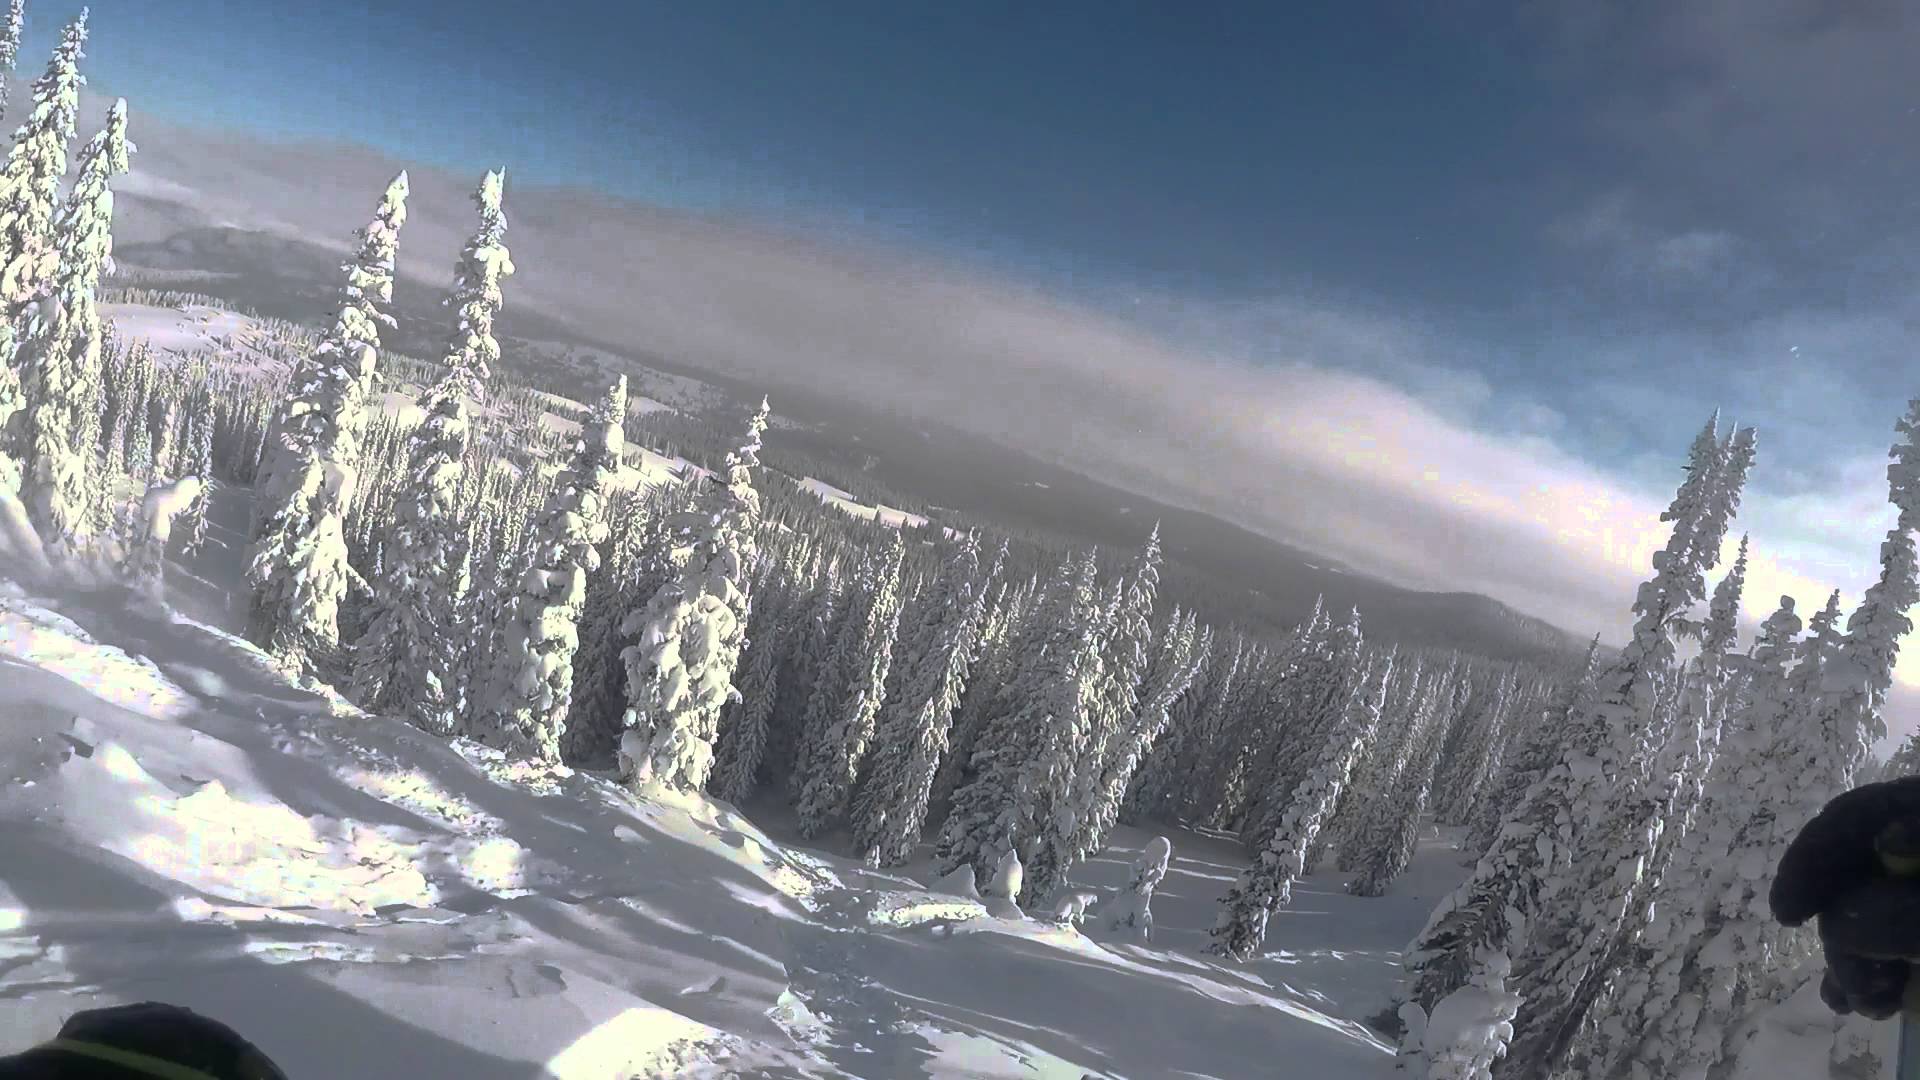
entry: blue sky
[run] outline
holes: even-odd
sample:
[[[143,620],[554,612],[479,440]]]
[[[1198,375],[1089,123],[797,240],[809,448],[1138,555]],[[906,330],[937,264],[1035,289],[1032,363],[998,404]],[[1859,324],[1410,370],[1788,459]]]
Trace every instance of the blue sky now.
[[[473,170],[505,163],[517,183],[576,184],[671,205],[753,214],[798,227],[854,232],[1086,298],[1183,343],[1273,363],[1295,358],[1384,378],[1475,430],[1544,438],[1642,490],[1669,490],[1689,434],[1716,405],[1763,430],[1756,484],[1782,525],[1818,532],[1800,499],[1852,479],[1889,443],[1900,402],[1920,388],[1910,329],[1920,323],[1920,85],[1910,77],[1920,26],[1895,0],[1839,5],[1797,0],[1529,4],[1260,4],[545,3],[508,3],[281,4],[244,0],[100,0],[86,69],[95,88],[130,97],[140,112],[265,135],[361,140],[409,160]],[[34,0],[22,74],[36,72],[72,3]]]
[[[1707,386],[1646,416],[1577,417],[1585,381],[1676,366],[1704,378],[1825,345],[1753,333],[1755,320],[1788,296],[1843,314],[1907,287],[1910,256],[1862,260],[1857,245],[1916,225],[1914,124],[1849,139],[1807,128],[1850,122],[1808,107],[1771,137],[1747,129],[1768,119],[1712,97],[1748,74],[1741,65],[1823,30],[1787,5],[1745,5],[1677,27],[1653,5],[1623,5],[1607,24],[1584,24],[1574,4],[1517,21],[1499,5],[1299,5],[763,3],[543,4],[533,20],[508,3],[312,4],[103,0],[87,67],[95,83],[170,119],[224,123],[267,134],[348,138],[470,171],[505,157],[519,179],[591,186],[669,204],[750,210],[786,220],[848,225],[1110,300],[1141,292],[1176,302],[1321,298],[1434,328],[1451,363],[1576,419],[1561,435],[1615,458],[1713,396]],[[24,68],[35,68],[66,5],[38,0]],[[1811,227],[1784,188],[1789,179],[1849,210]],[[1671,116],[1697,97],[1729,116]],[[1620,356],[1620,341],[1646,342],[1646,355]],[[1819,150],[1833,156],[1813,167],[1795,157]],[[1483,421],[1510,423],[1494,402]]]

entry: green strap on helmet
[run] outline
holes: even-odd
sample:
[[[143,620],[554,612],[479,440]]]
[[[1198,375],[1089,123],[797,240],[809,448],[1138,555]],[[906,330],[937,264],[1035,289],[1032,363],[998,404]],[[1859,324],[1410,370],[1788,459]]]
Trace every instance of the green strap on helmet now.
[[[107,1062],[140,1072],[160,1080],[220,1080],[215,1076],[197,1069],[125,1049],[72,1039],[56,1039],[43,1045],[45,1049],[52,1049]]]

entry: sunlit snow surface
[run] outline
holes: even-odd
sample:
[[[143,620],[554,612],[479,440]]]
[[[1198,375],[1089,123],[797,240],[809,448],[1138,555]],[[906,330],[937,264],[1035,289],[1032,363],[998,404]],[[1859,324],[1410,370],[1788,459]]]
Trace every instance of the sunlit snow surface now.
[[[298,1076],[622,1077],[651,1076],[1068,1077],[1256,1076],[1387,1077],[1391,1054],[1359,1021],[1384,1007],[1401,946],[1460,870],[1453,852],[1431,841],[1395,897],[1349,899],[1331,878],[1311,879],[1273,923],[1268,955],[1242,967],[1201,954],[1217,903],[1244,858],[1232,842],[1181,832],[1156,905],[1157,939],[1147,946],[1107,932],[1097,906],[1080,932],[1043,921],[989,916],[978,900],[935,888],[928,863],[885,874],[799,847],[783,814],[755,804],[747,817],[707,800],[635,803],[600,777],[515,764],[470,743],[449,744],[282,679],[250,645],[124,591],[66,591],[50,600],[7,585],[0,598],[0,1026],[9,1047],[46,1037],[77,1007],[145,997],[178,1001],[233,1023]],[[1121,828],[1112,849],[1084,867],[1077,884],[1101,894],[1120,886],[1147,833]]]
[[[798,480],[798,486],[819,498],[824,503],[855,517],[899,528],[905,526],[916,528],[926,527],[928,518],[881,505],[862,504],[853,494],[821,480],[809,477]]]
[[[927,517],[879,504],[863,504],[851,493],[815,478],[807,477],[796,481],[797,486],[820,499],[824,505],[831,506],[851,516],[894,528],[924,528],[930,523]],[[951,527],[943,527],[943,532],[948,539],[957,539],[959,534]]]
[[[125,340],[144,340],[161,361],[218,350],[225,365],[240,367],[263,367],[280,363],[261,323],[247,316],[211,306],[190,304],[177,307],[127,303],[101,303],[100,314],[112,323],[115,333]]]

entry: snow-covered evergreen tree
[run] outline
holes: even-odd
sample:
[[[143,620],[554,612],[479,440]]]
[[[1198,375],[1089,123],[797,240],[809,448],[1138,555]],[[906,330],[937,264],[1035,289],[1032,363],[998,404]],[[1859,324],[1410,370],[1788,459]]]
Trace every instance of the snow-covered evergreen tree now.
[[[11,0],[4,23],[0,23],[0,115],[4,115],[5,108],[9,101],[12,76],[16,69],[19,50],[24,30],[24,14],[25,0]]]
[[[1693,814],[1703,796],[1712,762],[1722,736],[1730,703],[1737,689],[1733,678],[1739,659],[1729,655],[1737,639],[1737,617],[1747,569],[1748,543],[1743,536],[1734,565],[1714,588],[1707,617],[1695,629],[1702,650],[1676,688],[1681,698],[1682,717],[1667,741],[1656,767],[1666,778],[1668,810],[1649,870],[1654,881],[1666,873],[1684,836],[1692,830]],[[1644,925],[1644,918],[1637,914],[1628,931],[1636,935]],[[1645,903],[1651,903],[1652,889],[1644,890]]]
[[[977,539],[970,534],[959,543],[924,606],[924,624],[916,636],[923,646],[904,682],[902,693],[888,704],[881,721],[871,771],[855,802],[853,821],[854,846],[873,866],[896,866],[910,860],[924,826],[936,770],[945,754],[952,717],[964,692],[979,624],[984,615],[986,583],[980,573]]]
[[[1658,884],[1649,922],[1571,1047],[1569,1066],[1595,1078],[1688,1076],[1720,1059],[1728,1024],[1744,1012],[1754,973],[1768,961],[1766,932],[1779,930],[1760,910],[1761,892],[1737,883],[1772,871],[1788,830],[1776,827],[1783,761],[1773,755],[1808,737],[1804,725],[1799,725],[1787,675],[1801,625],[1792,597],[1781,597],[1778,609],[1763,623],[1751,654],[1743,660],[1750,686],[1745,708],[1731,713],[1692,828],[1679,839],[1672,867]],[[1815,638],[1831,634],[1839,613],[1836,604],[1816,619]]]
[[[770,722],[766,755],[769,765],[783,776],[782,789],[790,801],[799,797],[803,772],[800,757],[816,699],[824,711],[827,699],[821,684],[833,681],[834,647],[852,599],[848,595],[841,559],[849,555],[835,546],[817,550],[808,578],[811,593],[793,630],[794,641],[779,677],[773,715]]]
[[[1885,763],[1880,773],[1879,779],[1888,779],[1907,776],[1920,775],[1920,729],[1908,735]]]
[[[1583,661],[1550,704],[1541,709],[1520,711],[1521,729],[1513,739],[1511,752],[1506,754],[1490,794],[1482,799],[1467,837],[1465,850],[1476,855],[1484,854],[1496,840],[1503,820],[1520,805],[1532,783],[1544,775],[1557,758],[1559,747],[1558,737],[1577,700],[1591,691],[1599,673],[1599,639],[1597,635],[1590,642]]]
[[[796,804],[801,835],[810,837],[838,824],[849,810],[854,789],[874,737],[899,626],[904,541],[897,530],[890,530],[886,553],[863,583],[864,602],[846,640],[851,677],[844,697],[827,726],[815,732],[816,744],[804,755],[809,771]]]
[[[1246,659],[1226,706],[1220,735],[1212,749],[1202,775],[1205,782],[1195,788],[1186,816],[1190,822],[1211,828],[1227,828],[1244,809],[1254,761],[1271,744],[1276,715],[1282,715],[1279,698],[1299,640],[1310,624],[1302,624],[1285,640],[1274,646],[1257,645]]]
[[[1263,706],[1253,711],[1242,728],[1243,754],[1237,755],[1236,771],[1229,773],[1227,805],[1223,807],[1250,852],[1262,850],[1284,810],[1285,793],[1300,782],[1327,729],[1337,721],[1341,709],[1339,680],[1347,674],[1342,662],[1334,657],[1336,628],[1322,598],[1317,600],[1312,615],[1278,652]],[[1357,633],[1357,626],[1344,627],[1350,638]]]
[[[1338,870],[1353,871],[1366,845],[1365,835],[1377,804],[1388,796],[1393,781],[1408,755],[1418,710],[1435,677],[1429,670],[1428,656],[1418,650],[1400,655],[1394,670],[1375,735],[1357,758],[1348,782],[1328,822],[1321,829],[1322,842],[1335,851]]]
[[[1089,551],[1082,561],[1070,614],[1071,637],[1056,680],[1047,686],[1031,714],[1036,737],[1016,782],[1016,789],[1034,792],[1035,814],[1023,849],[1024,885],[1019,899],[1023,908],[1046,902],[1065,883],[1068,872],[1077,859],[1085,809],[1075,778],[1083,763],[1091,756],[1098,728],[1097,713],[1110,702],[1103,647],[1110,637],[1115,606],[1097,596],[1095,554]]]
[[[1124,794],[1118,820],[1129,824],[1144,820],[1151,812],[1158,813],[1169,800],[1170,786],[1191,751],[1190,742],[1200,734],[1198,730],[1220,660],[1212,626],[1198,623],[1192,613],[1197,629],[1190,651],[1187,689],[1173,702],[1160,735],[1151,741]]]
[[[1769,846],[1745,852],[1723,892],[1730,925],[1720,936],[1764,960],[1744,981],[1715,973],[1735,987],[1734,1003],[1785,995],[1785,973],[1811,958],[1811,934],[1786,934],[1766,918],[1759,897],[1767,886],[1766,873],[1797,827],[1834,796],[1854,784],[1886,730],[1881,714],[1901,640],[1912,627],[1906,612],[1920,597],[1914,530],[1920,529],[1920,399],[1915,399],[1896,426],[1900,437],[1891,449],[1888,469],[1889,499],[1898,515],[1881,546],[1882,571],[1848,619],[1844,638],[1837,631],[1839,608],[1837,591],[1810,624],[1810,634],[1788,679],[1793,714],[1768,756],[1780,765],[1766,779],[1767,804],[1750,824],[1750,845],[1765,837]]]
[[[1227,725],[1230,707],[1241,667],[1252,650],[1245,638],[1237,635],[1232,641],[1218,641],[1206,662],[1205,683],[1184,699],[1172,725],[1177,737],[1166,745],[1162,764],[1142,778],[1132,812],[1140,819],[1178,820],[1192,814],[1205,780],[1204,770]]]
[[[1343,809],[1346,819],[1336,838],[1341,851],[1337,866],[1344,871],[1356,871],[1391,844],[1397,835],[1400,820],[1396,815],[1402,801],[1404,776],[1411,765],[1423,764],[1417,757],[1421,738],[1451,701],[1461,668],[1457,655],[1443,668],[1415,657],[1413,677],[1396,697],[1391,694],[1372,753],[1351,791],[1353,797]]]
[[[1545,898],[1559,895],[1579,834],[1608,812],[1609,776],[1620,775],[1622,746],[1616,735],[1632,736],[1644,725],[1674,667],[1674,624],[1703,594],[1706,553],[1698,545],[1724,455],[1714,418],[1694,441],[1685,478],[1663,518],[1674,524],[1665,548],[1654,555],[1654,575],[1638,590],[1634,638],[1587,693],[1576,696],[1551,753],[1553,764],[1532,783],[1467,881],[1438,906],[1408,950],[1409,1000],[1429,1009],[1472,977],[1476,956],[1498,954],[1513,959],[1527,947]],[[1521,1057],[1523,1076],[1528,1068],[1544,1075],[1558,1048]],[[1585,1010],[1591,988],[1573,987],[1567,1009]],[[1523,993],[1532,1009],[1548,1012],[1559,1003]],[[1621,865],[1612,854],[1599,860],[1607,868]],[[1578,908],[1583,899],[1572,895],[1567,903]]]
[[[391,303],[399,233],[405,222],[410,180],[403,170],[386,187],[372,221],[357,233],[354,258],[340,267],[345,279],[335,320],[296,366],[282,399],[275,406],[261,453],[256,485],[267,493],[282,486],[277,474],[311,467],[314,460],[331,455],[342,459],[357,456],[361,418],[355,415],[370,389],[380,344],[379,327],[396,325],[384,308]],[[252,530],[257,537],[275,513],[275,506],[259,507]]]
[[[571,704],[574,655],[578,647],[578,623],[585,596],[587,574],[599,568],[599,546],[609,534],[603,510],[624,449],[627,383],[623,374],[600,402],[582,430],[569,466],[558,476],[533,532],[528,566],[518,581],[505,626],[503,655],[497,657],[488,718],[479,735],[500,748],[521,750],[541,761],[558,763],[565,721]]]
[[[1676,632],[1699,640],[1702,650],[1665,690],[1675,701],[1673,723],[1663,738],[1656,733],[1648,746],[1657,747],[1645,790],[1660,806],[1655,813],[1661,833],[1643,873],[1650,886],[1642,889],[1633,909],[1617,933],[1624,940],[1638,935],[1650,914],[1652,887],[1669,868],[1680,838],[1690,827],[1720,735],[1730,693],[1728,655],[1737,638],[1738,603],[1745,581],[1747,548],[1743,539],[1733,567],[1714,588],[1705,619],[1677,619]],[[1731,434],[1725,446],[1725,463],[1715,489],[1714,512],[1699,542],[1702,546],[1719,544],[1736,509],[1753,454],[1753,432],[1748,428]]]
[[[835,581],[842,593],[832,601],[832,617],[824,629],[823,641],[817,644],[819,661],[810,668],[811,681],[797,741],[789,784],[792,801],[797,805],[803,792],[825,765],[814,760],[828,745],[829,731],[837,724],[864,657],[859,646],[866,623],[865,613],[875,596],[876,568],[874,551],[865,550],[850,568],[851,572]]]
[[[1287,722],[1266,767],[1254,779],[1267,787],[1251,791],[1250,813],[1241,831],[1242,840],[1262,852],[1271,844],[1296,790],[1305,781],[1325,746],[1347,715],[1348,704],[1364,672],[1359,610],[1356,606],[1338,628],[1327,622],[1324,630],[1310,637],[1282,691],[1288,697]]]
[[[1452,695],[1435,694],[1448,702],[1426,711],[1421,719],[1419,732],[1390,798],[1384,801],[1372,842],[1359,861],[1358,874],[1348,883],[1347,892],[1360,896],[1381,896],[1412,861],[1421,828],[1425,825],[1433,784],[1445,741],[1458,715],[1459,695],[1466,687],[1463,679],[1454,684]]]
[[[156,415],[155,440],[153,449],[155,482],[159,482],[177,475],[174,471],[178,446],[178,426],[179,420],[178,401],[169,393],[163,393],[156,403]]]
[[[1808,818],[1833,794],[1848,787],[1855,772],[1868,760],[1872,746],[1886,733],[1881,715],[1901,641],[1913,626],[1907,613],[1920,598],[1920,553],[1916,552],[1914,533],[1920,529],[1920,399],[1914,399],[1896,426],[1900,439],[1891,449],[1888,469],[1889,499],[1898,515],[1881,546],[1881,573],[1847,620],[1844,649],[1825,673],[1818,719],[1824,751],[1804,762],[1813,771],[1800,777],[1798,807]]]
[[[454,326],[443,360],[446,374],[423,392],[416,403],[423,418],[408,436],[404,478],[383,543],[385,569],[376,594],[376,612],[366,634],[355,643],[353,680],[358,701],[366,709],[400,715],[425,731],[447,736],[459,733],[469,713],[469,690],[462,676],[462,657],[470,644],[452,631],[455,601],[470,585],[459,575],[466,510],[459,497],[472,444],[469,405],[480,400],[501,353],[492,328],[503,301],[501,282],[514,268],[504,243],[503,172],[487,172],[474,196],[481,223],[460,254],[449,304],[454,310]]]
[[[393,321],[379,306],[391,302],[394,260],[409,185],[404,171],[387,187],[374,220],[362,231],[355,260],[343,267],[348,278],[335,322],[295,371],[276,416],[263,462],[248,579],[254,591],[249,618],[249,637],[294,667],[308,667],[338,646],[338,605],[350,582],[343,522],[356,485],[357,437],[379,347],[378,326]]]
[[[1100,762],[1094,803],[1083,819],[1078,849],[1080,859],[1091,857],[1103,848],[1107,834],[1119,818],[1124,798],[1145,759],[1170,725],[1172,708],[1189,693],[1205,661],[1203,635],[1192,612],[1175,611],[1155,650],[1153,664],[1136,697],[1135,710],[1110,741]]]
[[[1392,652],[1368,661],[1356,652],[1350,662],[1366,665],[1363,677],[1349,680],[1355,689],[1347,699],[1345,714],[1329,735],[1305,781],[1293,792],[1269,843],[1223,899],[1223,910],[1213,932],[1211,951],[1245,961],[1260,951],[1269,917],[1276,907],[1290,903],[1292,884],[1303,874],[1308,853],[1334,808],[1358,756],[1378,727],[1394,663]]]
[[[1673,758],[1661,752],[1675,725],[1700,722],[1681,707],[1674,640],[1689,607],[1705,599],[1705,574],[1715,566],[1753,456],[1751,428],[1720,443],[1710,422],[1697,443],[1689,473],[1665,518],[1675,524],[1667,546],[1654,557],[1655,576],[1640,588],[1635,633],[1612,671],[1600,679],[1591,712],[1574,716],[1574,738],[1550,778],[1564,776],[1570,818],[1562,838],[1569,855],[1544,886],[1549,898],[1521,950],[1513,951],[1516,990],[1527,1004],[1518,1017],[1506,1067],[1522,1074],[1548,1072],[1559,1063],[1603,985],[1609,961],[1616,957],[1659,870],[1652,864],[1679,785],[1663,766]],[[1697,733],[1682,730],[1678,736],[1697,746]]]
[[[106,125],[83,149],[76,182],[52,225],[53,270],[43,283],[48,290],[24,321],[21,348],[27,402],[25,504],[49,551],[59,556],[76,554],[90,546],[93,520],[89,470],[95,463],[95,443],[90,433],[98,429],[98,413],[104,398],[100,357],[101,327],[95,296],[102,273],[111,269],[113,194],[108,184],[114,176],[127,171],[133,146],[128,140],[126,104],[121,98],[110,108]]]
[[[195,423],[189,455],[188,474],[201,478],[203,485],[187,511],[186,532],[183,553],[190,555],[197,553],[205,543],[213,484],[213,443],[214,425],[211,413],[201,413]],[[107,483],[112,483],[114,478],[109,476]]]
[[[1400,1059],[1416,1080],[1491,1080],[1493,1064],[1504,1057],[1521,999],[1505,987],[1511,964],[1503,953],[1485,953],[1479,959],[1473,980],[1452,992],[1435,1005],[1430,1017],[1420,1005],[1410,1002],[1401,1006],[1400,1015],[1405,1032]]]
[[[1074,730],[1085,731],[1085,713],[1092,705],[1100,613],[1095,589],[1094,564],[1091,557],[1063,562],[1043,606],[1034,616],[1035,631],[1022,650],[1025,662],[1015,675],[1005,699],[1015,707],[992,715],[984,724],[973,750],[973,779],[955,792],[952,809],[937,840],[936,851],[942,874],[971,863],[978,881],[989,882],[1002,853],[1027,847],[1036,841],[1042,819],[1052,810],[1061,782],[1073,765],[1071,750]]]
[[[13,360],[16,351],[11,325],[0,319],[0,549],[24,563],[30,559],[36,564],[44,559],[37,536],[18,497],[22,478],[20,465],[11,453],[6,436],[24,402],[18,371]]]
[[[124,570],[128,578],[138,586],[157,593],[162,581],[165,558],[174,523],[198,495],[202,484],[197,477],[189,476],[149,488],[142,501],[142,525],[127,556]]]
[[[619,631],[626,614],[660,589],[674,574],[672,522],[677,507],[670,503],[686,494],[678,484],[634,495],[609,506],[609,537],[600,573],[590,576],[580,631],[581,646],[576,655],[572,703],[563,738],[563,760],[577,766],[604,769],[614,766],[616,748],[623,729],[622,716],[626,698],[626,677],[620,654],[627,643]]]
[[[761,506],[752,480],[770,410],[764,400],[749,423],[746,437],[710,482],[696,514],[693,548],[677,577],[623,623],[622,632],[639,639],[622,654],[628,670],[629,702],[619,754],[619,771],[623,782],[636,789],[656,783],[691,792],[704,788],[712,765],[712,750],[722,706],[737,693],[732,684],[743,642],[748,600],[742,589],[754,554],[754,535]]]
[[[1043,606],[1037,577],[1018,584],[1006,583],[988,608],[974,650],[968,689],[957,706],[950,733],[948,753],[936,772],[930,802],[929,823],[943,820],[957,790],[974,779],[973,748],[989,717],[1002,710],[1018,658],[1028,655],[1025,647],[1036,632],[1033,610]]]
[[[1738,616],[1749,564],[1749,537],[1743,534],[1732,567],[1716,586],[1709,607],[1709,614],[1702,626],[1701,640],[1702,656],[1710,661],[1712,666],[1708,674],[1715,679],[1732,676],[1734,665],[1728,664],[1738,637]]]
[[[106,400],[102,406],[106,413],[102,420],[104,448],[95,475],[98,481],[94,486],[90,525],[94,536],[107,536],[117,529],[121,515],[121,480],[129,472],[126,450],[129,434],[128,385],[131,381],[130,364],[124,360],[111,368],[103,382],[107,389]],[[210,486],[201,493],[203,503],[208,495]]]
[[[709,789],[720,798],[739,804],[755,790],[768,745],[769,723],[778,700],[779,681],[796,621],[797,590],[805,584],[812,545],[804,542],[789,545],[779,561],[770,560],[764,582],[755,586],[739,689],[741,697],[723,723],[716,749],[716,762],[709,779]]]
[[[1505,742],[1512,706],[1518,691],[1519,672],[1517,667],[1509,667],[1474,693],[1451,758],[1442,763],[1441,779],[1437,782],[1433,810],[1436,820],[1448,824],[1466,824],[1482,787],[1497,764],[1498,748]]]
[[[1472,846],[1472,832],[1487,815],[1497,816],[1502,812],[1492,805],[1499,796],[1499,787],[1506,776],[1506,766],[1510,756],[1518,752],[1546,707],[1544,681],[1537,676],[1527,677],[1516,671],[1501,714],[1498,728],[1472,784],[1472,790],[1459,814],[1459,823],[1467,827],[1461,849],[1476,858],[1480,850]]]
[[[1077,858],[1090,843],[1096,847],[1106,828],[1097,821],[1103,815],[1109,776],[1120,758],[1134,755],[1143,686],[1154,659],[1152,622],[1158,590],[1161,553],[1158,523],[1115,587],[1104,619],[1106,636],[1101,648],[1105,660],[1098,701],[1089,715],[1090,726],[1086,736],[1085,756],[1076,766],[1071,780],[1070,811],[1082,828],[1073,845]]]
[[[1154,891],[1167,872],[1171,854],[1171,843],[1165,836],[1156,836],[1146,844],[1133,865],[1129,882],[1112,902],[1112,908],[1108,913],[1110,931],[1135,930],[1143,941],[1151,941],[1153,925],[1151,906]]]
[[[87,10],[66,27],[44,74],[31,85],[32,106],[27,119],[16,132],[0,174],[0,299],[9,321],[19,323],[26,305],[46,295],[58,263],[53,228],[61,181],[67,170],[67,148],[75,134],[80,89],[87,82],[77,69],[87,35]]]
[[[149,372],[136,381],[134,403],[129,417],[130,437],[127,458],[129,473],[137,483],[143,484],[151,478],[155,465],[149,413],[153,381]]]

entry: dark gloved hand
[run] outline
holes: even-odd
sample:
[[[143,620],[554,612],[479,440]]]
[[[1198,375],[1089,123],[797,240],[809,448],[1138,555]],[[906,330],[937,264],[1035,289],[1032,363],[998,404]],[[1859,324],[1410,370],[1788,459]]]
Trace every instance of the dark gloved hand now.
[[[1884,863],[1875,842],[1890,830],[1910,829],[1920,837],[1920,776],[1865,785],[1834,798],[1801,830],[1782,857],[1768,898],[1775,918],[1790,928],[1815,917],[1828,966],[1821,987],[1822,1001],[1839,1014],[1854,1012],[1881,1020],[1900,1012],[1912,962],[1920,961],[1920,876],[1896,876]]]
[[[287,1080],[286,1074],[261,1051],[224,1024],[175,1005],[148,1002],[81,1011],[68,1018],[55,1039],[13,1059],[0,1061],[0,1077],[12,1075],[60,1077],[137,1077],[170,1075],[153,1069],[150,1063],[159,1062],[200,1075],[210,1080]],[[25,1072],[6,1072],[9,1065]]]

